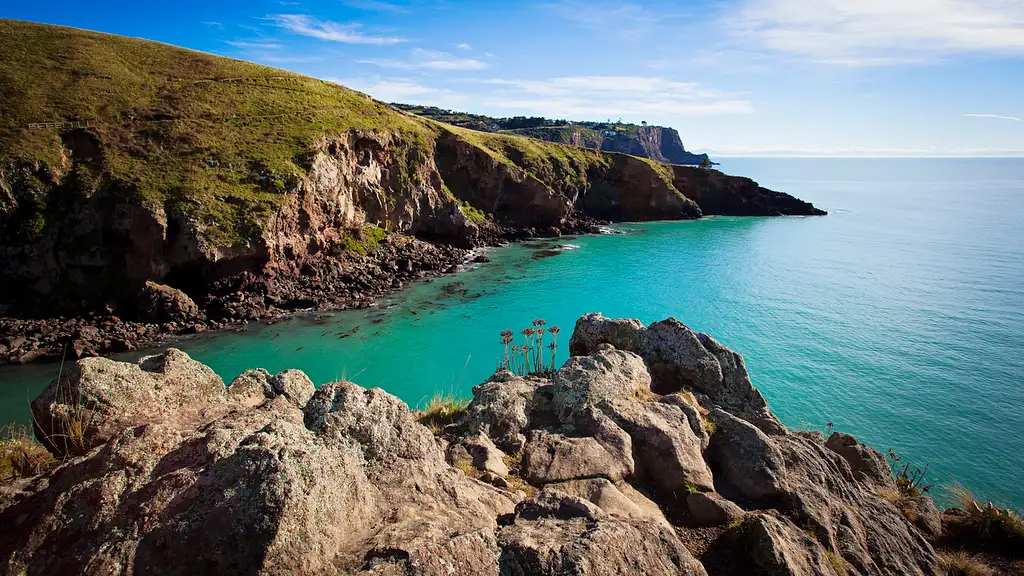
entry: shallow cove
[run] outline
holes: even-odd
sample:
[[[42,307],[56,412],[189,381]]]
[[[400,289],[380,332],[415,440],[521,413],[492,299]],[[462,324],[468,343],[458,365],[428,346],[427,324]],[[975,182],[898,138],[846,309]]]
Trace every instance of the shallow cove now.
[[[928,477],[938,485],[958,479],[995,502],[1024,508],[1024,491],[1019,472],[1024,466],[1024,428],[1018,411],[1024,396],[1024,262],[1019,253],[1024,244],[1024,161],[1020,160],[724,160],[722,168],[808,200],[832,212],[825,218],[713,218],[692,222],[617,225],[626,234],[583,237],[502,248],[488,253],[493,260],[455,276],[415,285],[372,310],[302,316],[274,325],[252,325],[247,332],[206,335],[176,344],[229,380],[246,368],[303,368],[317,384],[345,376],[365,386],[381,386],[415,406],[437,391],[465,394],[492,372],[501,349],[498,333],[506,327],[517,331],[538,316],[562,327],[558,360],[563,362],[575,318],[588,311],[654,321],[673,316],[743,354],[756,385],[765,393],[774,411],[791,427],[823,429],[827,421],[884,451],[891,446],[917,465],[932,464]],[[0,421],[28,420],[27,403],[57,372],[56,365],[0,369]],[[560,250],[551,243],[579,249]]]

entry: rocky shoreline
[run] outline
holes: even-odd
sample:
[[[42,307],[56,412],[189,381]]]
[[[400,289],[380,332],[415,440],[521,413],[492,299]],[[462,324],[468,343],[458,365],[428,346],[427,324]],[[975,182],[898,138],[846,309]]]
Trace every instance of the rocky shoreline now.
[[[216,282],[207,288],[203,298],[197,303],[181,290],[152,282],[147,283],[139,297],[138,307],[150,321],[125,320],[114,314],[94,313],[79,317],[35,319],[0,316],[0,365],[36,362],[54,362],[126,352],[173,341],[177,338],[212,330],[236,329],[251,321],[275,322],[302,311],[338,311],[373,307],[376,301],[407,287],[412,281],[455,273],[465,264],[486,259],[480,252],[481,248],[501,246],[534,238],[556,238],[564,234],[597,234],[603,221],[583,219],[564,225],[565,230],[484,226],[470,248],[394,235],[386,237],[372,253],[364,255],[352,252],[323,258],[305,265],[299,275],[242,273]]]
[[[748,376],[741,356],[672,319],[645,326],[638,321],[589,314],[579,319],[569,344],[573,357],[550,375],[519,376],[503,370],[475,388],[467,407],[416,414],[391,394],[342,381],[315,387],[301,371],[248,370],[226,386],[212,370],[175,349],[128,364],[97,357],[79,360],[32,403],[37,436],[61,463],[49,472],[0,484],[0,564],[7,573],[151,574],[244,573],[471,575],[751,574],[815,576],[948,574],[948,557],[935,549],[953,534],[962,534],[972,511],[938,512],[930,498],[903,492],[883,456],[845,433],[789,430],[774,415]],[[1001,565],[1011,571],[1022,566],[1012,553],[1015,543]]]

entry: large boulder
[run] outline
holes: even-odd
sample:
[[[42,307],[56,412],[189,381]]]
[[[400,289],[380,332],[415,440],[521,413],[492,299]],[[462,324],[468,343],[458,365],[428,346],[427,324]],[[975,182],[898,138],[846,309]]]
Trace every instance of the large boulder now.
[[[512,576],[558,576],[568,574],[587,576],[632,574],[706,576],[704,568],[690,553],[671,528],[661,523],[608,514],[587,500],[550,490],[518,504],[513,523],[502,530],[499,541],[502,551],[500,560],[501,574]]]
[[[825,446],[845,459],[859,481],[875,483],[882,488],[895,489],[895,483],[892,472],[884,457],[880,452],[861,443],[854,436],[840,432],[833,432],[826,441]]]
[[[636,320],[609,319],[598,313],[591,313],[578,318],[569,351],[577,355],[593,354],[601,345],[609,345],[638,354],[648,366],[652,377],[652,389],[661,394],[669,394],[683,390],[692,390],[705,394],[710,401],[729,412],[750,422],[768,434],[784,434],[787,430],[770,411],[764,398],[752,384],[741,356],[724,347],[708,335],[696,332],[672,318],[646,326]]]
[[[109,440],[126,428],[147,424],[168,423],[178,429],[184,429],[208,422],[226,413],[232,406],[222,380],[215,372],[178,349],[170,349],[161,354],[145,357],[135,364],[119,362],[104,358],[88,358],[77,361],[60,378],[49,385],[31,405],[36,435],[57,457],[84,453]]]
[[[308,574],[373,573],[494,575],[498,570],[497,516],[513,512],[514,499],[508,494],[471,479],[446,464],[438,444],[401,401],[379,390],[366,390],[345,382],[322,387],[303,412],[282,394],[251,408],[240,405],[203,425],[183,417],[124,428],[84,457],[70,460],[48,477],[42,477],[0,505],[0,564],[10,573],[149,573],[172,574],[219,573]]]
[[[712,472],[703,458],[701,439],[694,434],[687,417],[679,407],[663,403],[620,399],[602,404],[602,410],[631,437],[634,452],[643,475],[661,491],[668,494],[695,489],[704,491],[714,489]]]

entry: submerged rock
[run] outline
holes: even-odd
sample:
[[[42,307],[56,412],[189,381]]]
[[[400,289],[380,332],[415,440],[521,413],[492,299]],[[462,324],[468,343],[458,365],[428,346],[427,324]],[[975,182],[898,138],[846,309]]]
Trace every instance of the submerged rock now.
[[[880,455],[848,435],[789,432],[770,414],[736,353],[672,320],[651,325],[587,314],[571,339],[574,356],[549,379],[499,373],[473,389],[473,398],[461,419],[436,438],[397,397],[348,382],[329,383],[316,390],[303,372],[248,370],[227,386],[209,369],[176,349],[130,364],[99,358],[80,360],[32,403],[42,441],[65,461],[52,472],[2,487],[0,498],[0,563],[9,573],[184,574],[212,572],[282,574],[656,574],[937,575],[936,555],[927,538],[934,535],[934,505],[926,498],[915,505],[917,525],[878,494],[892,485]],[[81,443],[56,442],[46,427],[66,427],[68,414],[81,415]]]

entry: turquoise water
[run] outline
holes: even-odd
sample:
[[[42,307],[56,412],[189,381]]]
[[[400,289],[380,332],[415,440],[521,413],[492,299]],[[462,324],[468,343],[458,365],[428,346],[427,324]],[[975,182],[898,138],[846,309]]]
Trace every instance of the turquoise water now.
[[[832,212],[821,218],[714,218],[693,222],[622,225],[627,234],[558,239],[567,249],[545,258],[536,247],[516,246],[491,251],[492,261],[455,276],[416,285],[373,310],[303,317],[273,325],[252,325],[247,332],[206,335],[178,344],[229,380],[246,368],[303,368],[318,384],[344,376],[365,386],[380,386],[416,406],[437,390],[465,395],[492,372],[500,352],[499,331],[522,328],[538,317],[562,326],[560,362],[576,317],[591,310],[650,322],[673,316],[744,354],[755,383],[788,426],[823,429],[827,421],[884,451],[889,446],[919,465],[930,464],[928,478],[940,486],[957,479],[992,501],[1024,508],[1024,425],[1021,420],[1024,374],[1024,160],[728,159],[721,168],[804,198]],[[27,402],[57,371],[53,365],[0,370],[0,419],[27,421]]]

